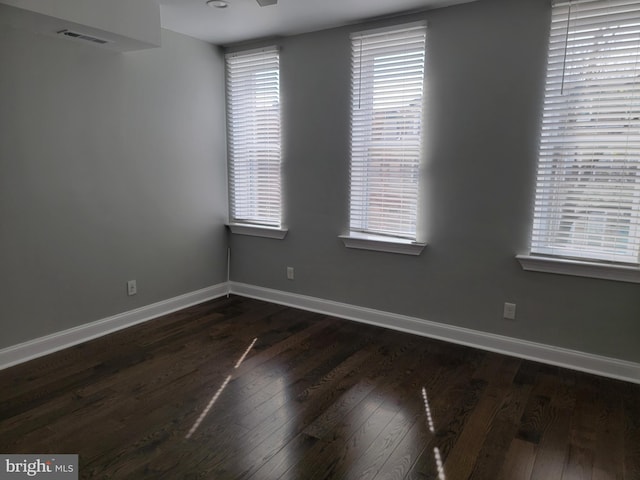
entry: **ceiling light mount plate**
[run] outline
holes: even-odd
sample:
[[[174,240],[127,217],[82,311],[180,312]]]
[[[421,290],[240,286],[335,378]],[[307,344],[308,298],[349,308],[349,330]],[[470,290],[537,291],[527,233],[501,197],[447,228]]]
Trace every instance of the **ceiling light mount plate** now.
[[[206,3],[207,6],[218,8],[225,8],[228,6],[228,2],[225,0],[207,0]]]
[[[257,3],[262,7],[268,6],[275,5],[277,4],[277,0],[257,0]]]

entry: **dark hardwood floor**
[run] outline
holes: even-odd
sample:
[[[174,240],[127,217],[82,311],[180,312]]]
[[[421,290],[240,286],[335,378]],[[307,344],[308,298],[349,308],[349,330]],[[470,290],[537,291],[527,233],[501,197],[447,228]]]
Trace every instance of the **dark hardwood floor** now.
[[[91,479],[438,479],[571,480],[640,479],[640,386],[549,366],[235,296],[199,305],[0,372],[0,453],[78,453],[80,460],[80,478]]]

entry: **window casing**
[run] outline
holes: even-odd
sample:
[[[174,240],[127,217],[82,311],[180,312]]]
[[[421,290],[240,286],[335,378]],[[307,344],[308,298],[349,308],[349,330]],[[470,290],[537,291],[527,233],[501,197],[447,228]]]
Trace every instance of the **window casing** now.
[[[282,219],[281,192],[281,148],[279,70],[279,54],[276,47],[230,54],[225,55],[226,65],[227,125],[229,168],[230,218],[232,224],[262,227],[266,230],[281,228]],[[247,233],[245,229],[237,233]]]
[[[352,35],[351,141],[350,200],[350,234],[374,235],[416,241],[420,166],[422,154],[423,94],[425,65],[426,27],[424,23],[361,32]]]
[[[543,114],[531,248],[533,254],[587,261],[638,265],[640,251],[640,4],[621,0],[591,0],[558,3],[553,6]]]

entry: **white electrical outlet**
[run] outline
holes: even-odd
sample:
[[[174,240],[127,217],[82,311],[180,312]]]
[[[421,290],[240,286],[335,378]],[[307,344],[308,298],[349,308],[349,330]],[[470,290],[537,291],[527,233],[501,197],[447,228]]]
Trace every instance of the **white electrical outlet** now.
[[[131,281],[127,281],[127,292],[128,296],[131,296],[136,295],[137,291],[137,287],[136,280],[129,280]]]
[[[515,320],[516,316],[516,304],[512,303],[506,303],[505,301],[504,305],[503,316],[506,319]]]
[[[292,267],[287,267],[287,279],[289,280],[293,280],[294,278],[294,268]]]

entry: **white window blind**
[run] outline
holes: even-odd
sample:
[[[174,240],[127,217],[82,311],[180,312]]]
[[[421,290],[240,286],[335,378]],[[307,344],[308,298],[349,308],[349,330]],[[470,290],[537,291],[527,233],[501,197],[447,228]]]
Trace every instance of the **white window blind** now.
[[[281,156],[280,109],[279,84],[279,55],[275,47],[266,50],[226,54],[227,129],[228,133],[230,205],[231,222],[279,227],[281,223],[281,190],[280,186]]]
[[[415,240],[418,199],[418,185],[421,150],[426,32],[425,24],[412,24],[398,28],[363,32],[352,35],[351,162],[350,231],[385,235]]]
[[[554,4],[553,8],[539,159],[538,176],[531,247],[533,253],[600,261],[638,263],[640,247],[640,77],[640,2],[628,0],[593,0]]]

